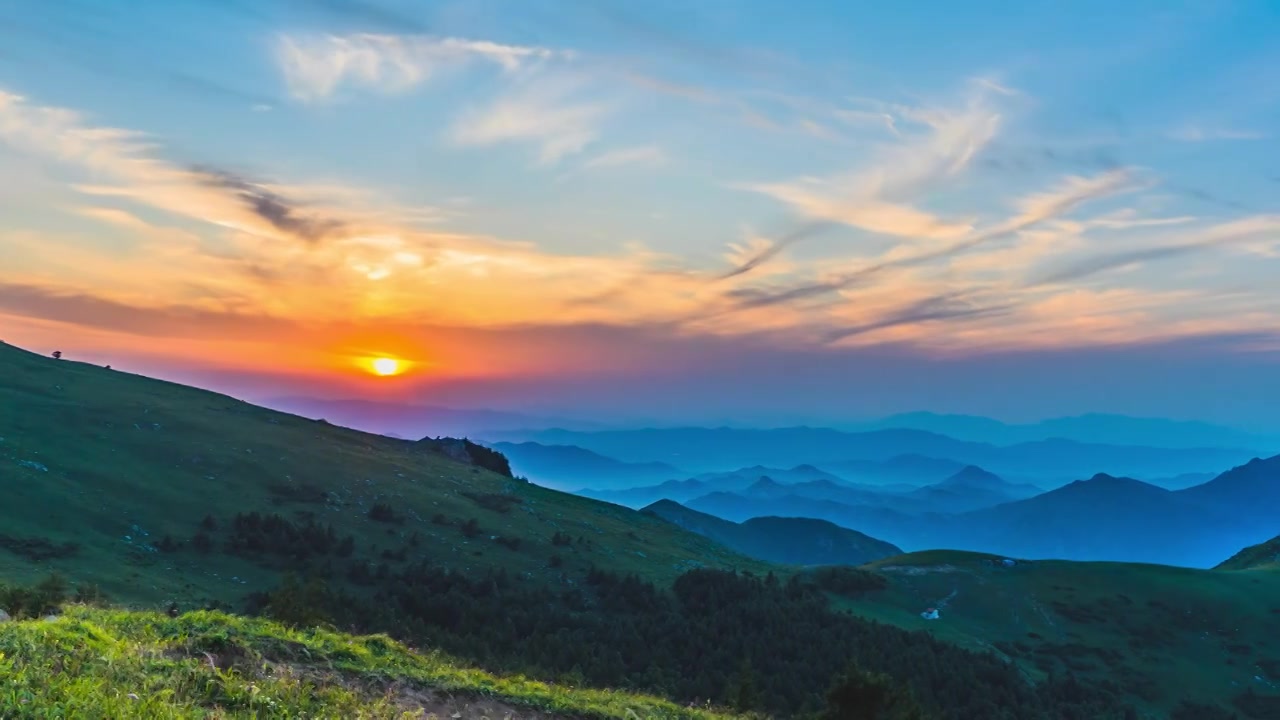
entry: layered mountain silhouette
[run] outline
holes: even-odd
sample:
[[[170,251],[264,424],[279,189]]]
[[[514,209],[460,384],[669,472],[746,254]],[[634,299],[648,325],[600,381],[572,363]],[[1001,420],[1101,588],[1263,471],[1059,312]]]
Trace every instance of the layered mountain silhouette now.
[[[1204,527],[1221,528],[1225,518],[1175,493],[1138,480],[1100,474],[1029,499],[968,513],[949,520],[939,538],[963,538],[967,545],[1022,557],[1085,560],[1123,560],[1137,562],[1167,562],[1208,567],[1223,554],[1205,546]]]
[[[770,486],[766,497],[753,497],[751,493],[711,493],[687,501],[691,508],[737,522],[766,514],[823,519],[885,539],[910,551],[939,547],[978,551],[1033,559],[1110,560],[1159,563],[1210,568],[1242,547],[1259,543],[1274,535],[1280,514],[1280,456],[1269,459],[1256,459],[1216,476],[1211,482],[1175,492],[1136,479],[1099,474],[1044,493],[970,510],[910,507],[888,502],[877,505],[852,503],[849,497],[808,497],[801,486],[780,489]],[[959,496],[974,497],[985,488],[1007,488],[1011,485],[977,468],[907,496],[947,493],[949,487],[975,486]]]
[[[533,442],[517,443],[497,442],[489,446],[508,458],[515,473],[543,486],[564,490],[575,489],[586,485],[594,488],[611,489],[625,488],[683,476],[688,473],[665,463],[655,462],[634,463],[619,461],[580,447],[542,444]]]
[[[1102,413],[1089,413],[1075,416],[1052,418],[1032,423],[1012,424],[980,416],[923,412],[897,414],[848,428],[861,431],[890,428],[904,428],[930,431],[963,440],[1004,445],[1060,438],[1082,442],[1145,446],[1161,448],[1213,447],[1251,447],[1280,452],[1280,438],[1273,434],[1256,433],[1206,422],[1137,417]]]
[[[885,486],[889,488],[914,487],[936,482],[963,469],[965,464],[955,460],[931,457],[914,453],[894,456],[882,461],[862,460],[845,460],[824,464],[825,468],[841,477],[855,479],[864,484]]]
[[[663,500],[644,508],[642,512],[658,516],[684,529],[700,534],[742,554],[762,560],[791,565],[858,565],[902,554],[902,550],[891,544],[826,521],[804,518],[768,517],[754,518],[742,523],[735,523],[692,510],[675,502]]]
[[[725,428],[676,428],[586,432],[558,429],[516,433],[523,440],[545,444],[577,446],[628,463],[664,462],[697,473],[750,465],[785,468],[808,463],[855,482],[882,482],[882,476],[865,477],[856,472],[860,463],[885,463],[908,455],[949,462],[948,475],[968,465],[977,465],[1003,477],[1049,485],[1060,484],[1072,478],[1089,477],[1101,469],[1118,476],[1161,477],[1198,472],[1212,472],[1248,461],[1260,452],[1252,448],[1186,447],[1176,448],[1090,443],[1061,439],[1047,439],[1004,446],[959,440],[925,430],[897,429],[849,432],[820,428],[799,427],[760,430]],[[945,475],[929,471],[931,483]]]
[[[804,464],[789,468],[772,468],[759,465],[727,472],[706,473],[684,480],[669,480],[660,484],[617,489],[593,487],[584,487],[576,490],[576,494],[612,502],[634,508],[640,508],[662,499],[667,499],[682,502],[713,492],[743,492],[759,484],[757,495],[772,483],[791,488],[830,488],[831,492],[856,493],[859,498],[872,500],[887,492],[908,492],[915,489],[914,485],[881,485],[847,482],[836,475],[811,465]]]
[[[962,512],[996,505],[1014,500],[1031,497],[1042,492],[1041,488],[1027,483],[1013,483],[979,467],[970,465],[941,482],[920,488],[907,494],[906,499],[920,503],[918,509],[935,512]],[[901,503],[896,503],[895,507],[907,507]]]

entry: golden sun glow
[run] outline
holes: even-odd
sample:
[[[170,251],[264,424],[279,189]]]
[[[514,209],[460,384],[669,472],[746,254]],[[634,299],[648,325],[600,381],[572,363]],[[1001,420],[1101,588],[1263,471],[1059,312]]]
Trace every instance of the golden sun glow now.
[[[390,376],[398,374],[403,370],[402,363],[394,358],[382,357],[372,359],[370,363],[370,367],[373,373],[380,376]]]

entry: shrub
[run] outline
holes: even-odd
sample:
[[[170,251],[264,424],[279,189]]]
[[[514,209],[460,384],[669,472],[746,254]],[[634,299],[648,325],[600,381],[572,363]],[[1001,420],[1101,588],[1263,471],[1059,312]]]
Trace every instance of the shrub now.
[[[885,577],[879,573],[852,567],[833,566],[819,568],[813,571],[812,576],[816,585],[825,591],[848,596],[856,596],[871,592],[882,590],[887,587],[888,583]]]
[[[368,512],[368,516],[372,521],[395,524],[400,524],[404,522],[403,516],[399,514],[387,503],[380,502],[373,505]]]
[[[896,683],[887,675],[866,672],[854,666],[839,677],[827,694],[827,707],[820,717],[824,720],[924,720],[926,716],[923,710],[908,689]]]
[[[56,543],[46,538],[34,537],[17,537],[0,534],[0,547],[33,562],[43,562],[49,560],[63,559],[75,556],[79,550],[79,545],[70,542]]]
[[[67,600],[69,587],[65,579],[60,575],[53,573],[33,587],[9,586],[0,585],[0,607],[16,618],[37,617],[58,611]]]
[[[513,495],[498,493],[478,493],[465,491],[461,494],[483,508],[500,513],[507,513],[513,506],[522,503],[521,499]]]
[[[499,452],[475,443],[465,439],[464,444],[468,455],[473,463],[478,466],[508,477],[512,477],[512,473],[508,459]]]
[[[207,554],[212,551],[214,544],[212,539],[206,532],[199,532],[191,538],[191,545],[198,553]]]

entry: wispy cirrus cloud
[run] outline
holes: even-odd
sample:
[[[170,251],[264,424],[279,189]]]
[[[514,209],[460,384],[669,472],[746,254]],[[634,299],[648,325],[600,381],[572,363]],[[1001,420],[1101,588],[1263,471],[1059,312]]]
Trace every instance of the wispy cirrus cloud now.
[[[1015,309],[1017,304],[1007,299],[985,302],[966,292],[952,292],[927,297],[913,302],[884,314],[876,319],[863,324],[837,328],[826,333],[823,340],[832,343],[840,342],[850,337],[903,326],[920,326],[938,322],[962,320],[1006,315]]]
[[[584,161],[580,168],[584,170],[594,170],[612,168],[624,166],[652,166],[663,165],[669,161],[669,156],[661,147],[655,144],[620,148],[600,153]]]
[[[290,93],[298,100],[312,102],[329,98],[345,84],[386,93],[400,92],[417,86],[441,71],[480,62],[511,72],[536,62],[572,55],[567,52],[538,47],[507,45],[488,41],[423,35],[397,35],[363,33],[350,35],[281,35],[276,42],[276,59]]]
[[[965,203],[965,174],[1007,121],[1000,103],[1011,96],[977,82],[955,106],[883,106],[899,136],[871,126],[875,141],[864,163],[843,174],[760,185],[800,217],[770,240],[754,235],[730,249],[730,272],[687,265],[691,258],[636,246],[595,253],[553,253],[528,242],[432,228],[414,220],[417,208],[361,208],[378,191],[267,181],[253,174],[168,160],[153,136],[95,125],[78,113],[0,93],[0,141],[76,170],[71,188],[98,201],[112,199],[201,224],[199,232],[182,235],[150,224],[155,212],[138,214],[97,204],[79,213],[136,238],[138,253],[125,265],[86,243],[77,256],[106,270],[44,274],[62,283],[14,292],[65,315],[67,306],[46,298],[79,296],[85,308],[96,294],[142,309],[165,297],[174,314],[229,309],[232,319],[255,313],[312,324],[335,312],[377,324],[416,318],[476,327],[596,323],[690,335],[768,335],[801,345],[907,343],[947,348],[1091,341],[1089,331],[1141,327],[1145,333],[1185,331],[1141,298],[1169,297],[1142,283],[1129,290],[1129,309],[1074,327],[1055,297],[1082,291],[1076,283],[1104,271],[1094,266],[1165,258],[1161,254],[1105,259],[1044,284],[1018,285],[1025,272],[1068,251],[1087,254],[1123,246],[1128,234],[1194,223],[1191,216],[1152,217],[1114,208],[1088,216],[1080,211],[1095,201],[1148,188],[1157,178],[1123,166],[1090,175],[1060,177],[1040,191],[1013,197],[992,196],[982,208]],[[520,59],[488,100],[463,110],[446,137],[459,146],[533,145],[539,163],[552,164],[578,154],[577,172],[658,163],[667,157],[658,143],[594,151],[602,126],[622,105],[598,77],[539,65]],[[844,226],[882,236],[874,254],[839,251],[821,258],[780,258],[794,244]],[[54,255],[25,240],[21,250],[34,266],[53,268]],[[1029,328],[1058,326],[1055,337],[1034,335]],[[925,207],[941,196],[947,213]],[[131,277],[132,289],[110,276]]]
[[[1221,246],[1252,242],[1264,237],[1280,236],[1280,215],[1250,217],[1218,224],[1174,238],[1162,238],[1157,242],[1127,249],[1109,251],[1077,259],[1046,273],[1031,282],[1036,285],[1074,282],[1108,271],[1137,266],[1145,263],[1205,252]]]
[[[991,103],[992,89],[975,82],[959,107],[914,108],[894,106],[895,115],[911,125],[909,133],[899,132],[894,114],[877,111],[876,117],[889,118],[898,140],[879,146],[867,166],[836,177],[807,177],[781,182],[745,183],[737,186],[772,197],[807,219],[837,223],[886,236],[919,240],[953,240],[970,234],[974,228],[974,217],[946,218],[916,206],[922,192],[958,178],[975,156],[996,135],[1002,115]],[[764,252],[775,255],[781,248],[771,248]]]
[[[395,223],[404,212],[373,213],[331,202],[336,197],[366,195],[337,188],[264,183],[225,169],[189,166],[164,159],[160,145],[141,133],[96,126],[74,110],[37,105],[12,93],[0,93],[0,141],[41,159],[55,162],[71,173],[73,191],[100,201],[107,198],[197,224],[199,232],[176,236],[127,210],[96,205],[80,209],[79,215],[126,231],[135,250],[125,263],[90,237],[65,236],[51,242],[0,241],[25,255],[28,268],[57,261],[73,243],[81,271],[59,274],[67,286],[52,290],[54,295],[76,294],[77,278],[100,290],[141,283],[157,294],[184,297],[192,285],[216,286],[218,297],[297,318],[314,318],[339,309],[352,317],[428,316],[447,312],[453,322],[480,324],[533,322],[551,316],[559,322],[606,321],[642,322],[675,314],[675,308],[692,306],[697,283],[689,273],[653,274],[659,267],[672,265],[673,258],[637,248],[593,256],[549,253],[530,243]],[[641,283],[664,302],[639,294],[625,294],[607,305],[572,306],[567,303],[581,294]],[[421,292],[432,287],[429,302]]]
[[[480,147],[515,142],[528,142],[538,146],[538,163],[544,165],[554,164],[567,156],[582,152],[599,137],[599,123],[614,110],[614,104],[592,92],[585,77],[559,74],[529,77],[512,89],[502,91],[486,105],[465,110],[455,121],[448,133],[448,138],[459,147]]]
[[[1132,188],[1132,179],[1127,171],[1117,170],[1089,178],[1069,177],[1052,190],[1029,195],[1016,202],[1019,211],[1016,215],[940,247],[936,246],[922,251],[905,244],[893,248],[878,259],[864,262],[851,270],[830,272],[820,280],[803,282],[786,287],[734,289],[728,293],[738,309],[751,309],[803,301],[844,290],[866,282],[874,276],[891,269],[917,267],[944,261],[988,243],[1015,235],[1076,208],[1087,202]],[[741,266],[762,262],[761,258],[777,252],[777,244],[760,252]]]

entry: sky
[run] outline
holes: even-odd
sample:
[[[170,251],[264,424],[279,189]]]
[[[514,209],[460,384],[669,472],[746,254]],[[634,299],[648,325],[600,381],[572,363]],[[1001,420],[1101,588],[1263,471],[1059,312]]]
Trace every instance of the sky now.
[[[1213,420],[1243,426],[1280,425],[1280,94],[1280,7],[1272,2],[943,2],[515,0],[0,0],[0,341],[257,398],[291,394],[531,411],[573,417],[808,422],[919,410],[985,414],[1015,421],[1095,411]],[[401,374],[381,378],[368,371],[377,357],[399,359]]]

